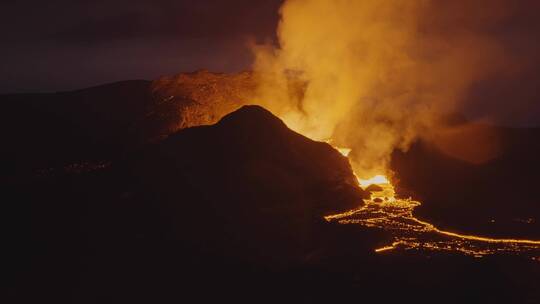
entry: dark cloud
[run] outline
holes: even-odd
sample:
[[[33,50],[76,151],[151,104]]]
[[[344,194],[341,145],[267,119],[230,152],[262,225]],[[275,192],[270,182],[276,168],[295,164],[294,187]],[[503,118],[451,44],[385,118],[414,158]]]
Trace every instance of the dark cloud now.
[[[247,40],[275,39],[275,30],[278,20],[278,10],[282,0],[201,0],[197,1],[189,0],[115,0],[73,1],[61,0],[39,1],[8,1],[0,3],[0,18],[6,26],[0,27],[1,46],[0,53],[2,73],[0,77],[0,92],[41,91],[72,89],[117,80],[139,78],[152,78],[162,75],[203,68],[222,71],[235,71],[249,68],[251,55],[247,47]]]
[[[179,37],[186,39],[201,38],[226,39],[239,36],[247,36],[260,37],[273,35],[277,21],[277,11],[281,1],[271,0],[255,1],[239,0],[225,1],[208,0],[202,1],[117,1],[110,8],[94,3],[92,7],[88,7],[85,15],[72,26],[61,31],[57,37],[59,41],[97,43],[120,39],[129,39],[145,37]],[[102,10],[111,9],[113,13]]]

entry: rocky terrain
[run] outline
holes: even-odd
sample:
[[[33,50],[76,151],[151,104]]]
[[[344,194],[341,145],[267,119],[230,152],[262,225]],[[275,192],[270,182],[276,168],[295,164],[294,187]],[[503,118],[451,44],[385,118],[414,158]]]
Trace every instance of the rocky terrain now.
[[[38,94],[4,95],[0,97],[3,107],[0,131],[6,148],[2,150],[0,156],[10,160],[10,164],[0,176],[5,178],[22,170],[26,173],[66,166],[75,163],[108,161],[134,148],[150,142],[158,141],[177,131],[188,127],[215,123],[225,115],[249,103],[249,97],[255,86],[252,76],[249,72],[230,75],[201,71],[194,73],[162,78],[152,82],[146,81],[127,81],[69,92]]]
[[[495,256],[478,259],[441,253],[397,252],[378,254],[373,251],[391,239],[385,232],[352,225],[341,225],[324,221],[323,216],[356,208],[367,194],[359,188],[347,159],[326,143],[315,142],[288,129],[281,120],[259,106],[246,106],[253,84],[249,73],[226,75],[198,72],[153,81],[127,81],[73,92],[1,96],[3,148],[0,154],[5,163],[0,179],[6,189],[3,193],[6,240],[9,303],[33,303],[44,300],[65,303],[145,303],[180,302],[190,298],[205,301],[298,302],[395,301],[423,303],[468,301],[502,303],[534,303],[539,301],[540,270],[537,261]],[[531,192],[537,181],[535,131],[507,130],[508,147],[514,148],[483,165],[472,165],[448,156],[421,142],[406,153],[396,153],[392,162],[403,192],[425,200],[421,215],[448,228],[472,229],[475,219],[487,219],[507,211],[520,218],[538,209]],[[526,176],[509,180],[509,176]]]
[[[150,121],[164,121],[166,126],[161,132],[166,134],[192,126],[213,124],[226,114],[231,112],[246,104],[250,104],[256,88],[256,83],[252,72],[245,72],[237,74],[217,74],[206,71],[200,71],[195,73],[181,74],[171,77],[163,77],[153,82],[151,89],[155,97],[155,109],[146,114]]]
[[[69,302],[71,294],[64,294],[61,290],[77,290],[76,297],[89,293],[92,300],[110,296],[117,297],[134,285],[141,289],[155,291],[159,284],[178,282],[173,271],[182,276],[208,275],[214,271],[213,267],[239,267],[242,272],[250,268],[280,270],[296,267],[326,256],[329,249],[327,242],[333,239],[334,226],[325,222],[323,216],[356,208],[367,194],[360,188],[347,159],[326,143],[315,142],[288,129],[283,122],[259,106],[246,106],[224,117],[215,125],[189,128],[173,134],[161,142],[144,146],[107,165],[84,170],[71,168],[55,175],[39,176],[9,184],[7,195],[13,199],[6,205],[11,217],[5,221],[13,232],[8,240],[8,252],[13,268],[16,295],[29,302],[35,295],[24,291],[30,289],[41,296],[60,297]],[[372,233],[362,233],[367,236],[363,244],[373,243]],[[110,289],[109,284],[119,286],[120,290]],[[129,300],[138,292],[130,291]]]
[[[495,130],[501,144],[499,155],[483,163],[472,163],[452,157],[433,144],[423,141],[417,143],[406,153],[396,151],[393,156],[392,165],[400,180],[399,184],[404,196],[412,196],[422,201],[422,206],[415,211],[418,215],[444,229],[465,233],[506,238],[519,238],[540,239],[540,201],[535,190],[539,182],[540,163],[537,158],[540,153],[540,129],[520,129],[497,127],[489,127]]]
[[[85,171],[104,166],[130,152],[147,144],[159,142],[175,132],[189,127],[214,124],[224,116],[250,103],[256,89],[256,78],[251,72],[232,74],[219,74],[206,71],[196,72],[161,78],[154,81],[128,81],[70,92],[0,96],[3,107],[0,129],[4,147],[0,152],[0,156],[8,161],[0,175],[0,180],[15,180],[32,176],[43,176],[71,170]],[[511,237],[525,236],[539,238],[538,200],[531,192],[538,180],[535,173],[539,171],[537,160],[539,132],[534,129],[514,129],[488,126],[489,131],[497,135],[502,143],[501,152],[492,159],[481,163],[468,162],[443,152],[435,145],[426,141],[418,142],[406,153],[394,152],[392,166],[404,195],[413,195],[425,203],[416,212],[448,229],[469,232],[476,231],[494,236]],[[460,214],[464,212],[471,215],[467,221]],[[455,147],[467,147],[459,143],[449,143]]]

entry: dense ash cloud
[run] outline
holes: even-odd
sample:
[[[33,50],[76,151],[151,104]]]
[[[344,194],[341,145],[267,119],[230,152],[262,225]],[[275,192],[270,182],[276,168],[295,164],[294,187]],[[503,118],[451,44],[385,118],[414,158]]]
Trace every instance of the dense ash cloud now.
[[[411,143],[420,138],[435,142],[445,142],[444,137],[454,135],[442,118],[465,112],[471,119],[499,123],[529,123],[531,114],[538,105],[538,78],[534,74],[539,68],[536,52],[538,41],[534,37],[539,33],[536,19],[529,11],[537,11],[538,3],[530,1],[517,2],[504,0],[451,1],[421,0],[342,0],[338,1],[314,0],[287,0],[281,9],[281,19],[278,29],[279,46],[265,45],[254,46],[256,61],[254,67],[262,76],[259,100],[276,112],[295,130],[319,140],[332,140],[338,146],[352,148],[357,153],[350,156],[357,173],[365,177],[386,172],[392,152],[396,149],[407,150]],[[296,75],[306,85],[305,92],[300,99],[290,92],[290,74]],[[475,161],[485,160],[494,157],[496,150],[477,147],[485,155],[475,155]],[[469,144],[480,146],[482,132],[475,132]],[[486,147],[497,147],[489,139],[491,134],[486,134]]]

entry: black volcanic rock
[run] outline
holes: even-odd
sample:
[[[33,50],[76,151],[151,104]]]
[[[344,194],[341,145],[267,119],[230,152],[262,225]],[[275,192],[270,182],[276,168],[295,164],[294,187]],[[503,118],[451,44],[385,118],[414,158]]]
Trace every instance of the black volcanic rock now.
[[[224,116],[251,102],[256,95],[258,78],[253,72],[245,72],[229,74],[215,73],[203,70],[164,77],[151,81],[138,80],[113,83],[74,91],[53,93],[0,95],[3,116],[0,122],[0,134],[4,148],[0,153],[0,157],[10,160],[9,166],[0,173],[0,178],[10,178],[14,175],[29,175],[41,170],[57,169],[74,163],[108,161],[119,158],[123,153],[151,142],[157,142],[178,131],[190,127],[215,124]],[[304,84],[294,79],[290,79],[291,98],[297,98],[303,93]]]
[[[246,275],[249,279],[251,269],[277,271],[299,267],[310,261],[317,261],[346,252],[373,254],[359,231],[353,245],[348,244],[349,240],[339,236],[342,226],[325,222],[323,216],[356,208],[366,195],[358,185],[346,158],[327,144],[313,141],[288,129],[283,122],[261,107],[246,106],[228,115],[215,125],[185,129],[160,142],[147,146],[103,168],[88,171],[78,170],[10,185],[5,195],[12,198],[5,213],[10,215],[6,223],[14,233],[7,239],[8,257],[16,274],[14,281],[19,287],[17,297],[26,302],[35,295],[46,298],[58,297],[64,290],[77,291],[78,296],[96,298],[128,294],[131,302],[147,302],[156,297],[155,292],[167,286],[170,297],[181,285],[184,291],[192,286],[201,288],[207,285],[207,277],[219,277],[232,287],[236,275]],[[36,293],[26,294],[24,288],[31,288]],[[278,278],[269,276],[268,280],[275,283]],[[212,287],[221,286],[222,282],[213,282]],[[372,243],[376,236],[368,234]]]
[[[265,261],[300,259],[310,250],[319,225],[324,221],[323,216],[349,210],[358,206],[366,195],[358,186],[347,159],[326,143],[315,142],[288,129],[283,122],[261,107],[255,106],[246,106],[224,117],[217,125],[186,129],[151,147],[130,159],[125,165],[138,182],[145,193],[136,196],[151,196],[164,205],[176,232],[192,242],[204,241],[206,250],[216,250],[232,256]]]

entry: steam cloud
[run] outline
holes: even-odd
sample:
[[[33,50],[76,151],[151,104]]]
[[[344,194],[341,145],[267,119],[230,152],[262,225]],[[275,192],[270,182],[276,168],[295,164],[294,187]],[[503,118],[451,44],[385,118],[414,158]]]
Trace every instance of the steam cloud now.
[[[414,139],[435,137],[436,130],[442,128],[440,116],[460,109],[470,88],[484,78],[497,73],[512,73],[518,65],[499,41],[489,33],[509,16],[511,9],[504,1],[354,0],[286,0],[281,9],[281,20],[278,28],[279,46],[259,45],[253,47],[256,59],[253,68],[260,77],[257,102],[268,107],[283,119],[293,129],[316,140],[331,140],[335,146],[354,148],[351,160],[355,170],[362,178],[386,172],[393,149],[406,150]]]

